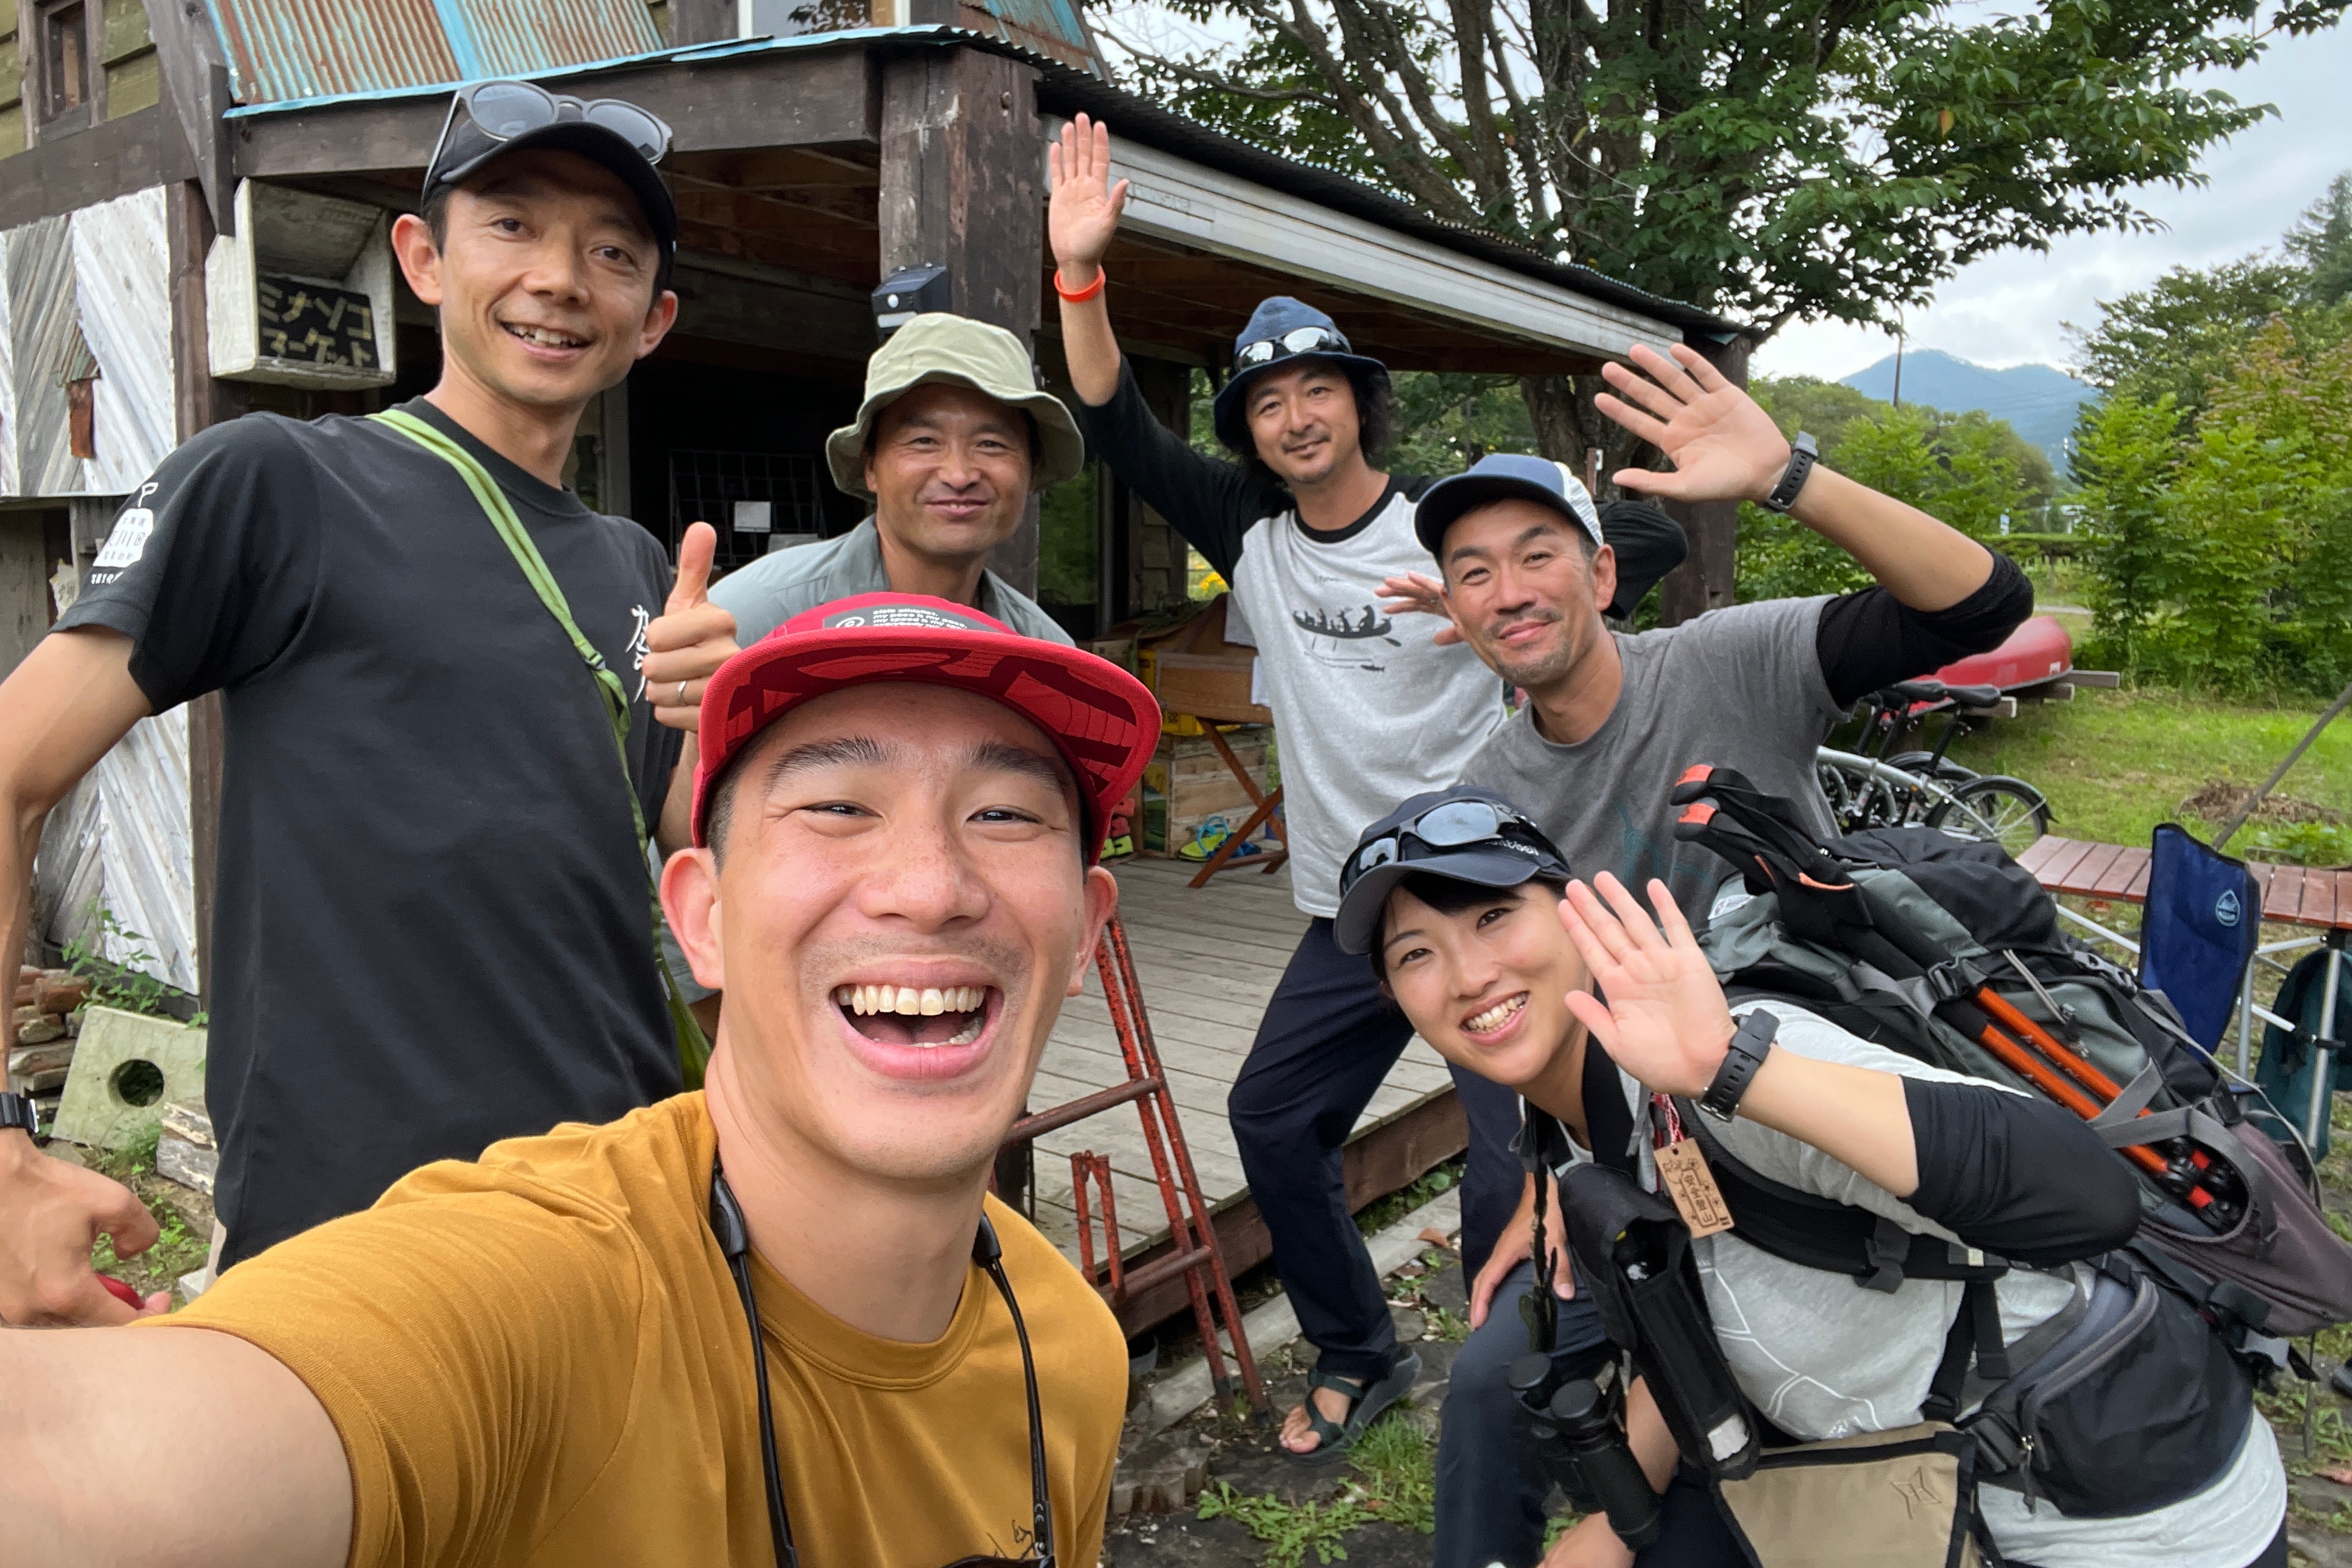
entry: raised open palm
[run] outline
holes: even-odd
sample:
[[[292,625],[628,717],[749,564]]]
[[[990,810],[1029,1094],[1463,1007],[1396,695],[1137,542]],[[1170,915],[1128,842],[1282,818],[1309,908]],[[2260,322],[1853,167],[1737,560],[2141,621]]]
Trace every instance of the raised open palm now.
[[[1702,1096],[1713,1081],[1735,1030],[1724,994],[1665,883],[1653,879],[1648,888],[1658,916],[1655,921],[1614,876],[1603,871],[1592,886],[1572,881],[1559,910],[1560,921],[1583,958],[1600,996],[1580,990],[1568,993],[1566,1003],[1615,1063],[1654,1090],[1678,1096]]]
[[[1598,409],[1639,438],[1663,451],[1674,465],[1671,471],[1623,468],[1612,475],[1621,488],[1678,500],[1759,500],[1770,493],[1790,460],[1790,447],[1771,418],[1752,398],[1687,346],[1675,344],[1673,360],[1643,345],[1631,351],[1635,369],[1613,363],[1603,365],[1603,376],[1622,396],[1601,394],[1595,399]]]
[[[1065,126],[1059,142],[1049,145],[1049,240],[1066,283],[1082,288],[1090,280],[1113,238],[1130,184],[1124,179],[1111,184],[1108,129],[1082,112]]]

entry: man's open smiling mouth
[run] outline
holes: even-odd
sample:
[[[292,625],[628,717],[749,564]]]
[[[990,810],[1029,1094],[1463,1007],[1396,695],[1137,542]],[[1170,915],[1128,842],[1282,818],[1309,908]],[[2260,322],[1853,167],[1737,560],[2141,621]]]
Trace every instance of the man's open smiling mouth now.
[[[881,1044],[928,1048],[974,1044],[986,1027],[992,988],[983,986],[914,987],[876,984],[837,985],[831,997],[859,1035]]]
[[[587,347],[590,340],[552,327],[510,322],[500,322],[501,328],[511,336],[537,347],[551,349],[575,349]]]

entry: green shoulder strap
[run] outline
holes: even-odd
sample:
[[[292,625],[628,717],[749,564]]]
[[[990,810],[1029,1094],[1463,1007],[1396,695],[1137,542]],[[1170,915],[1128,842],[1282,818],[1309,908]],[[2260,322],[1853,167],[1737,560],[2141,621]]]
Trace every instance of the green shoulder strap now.
[[[480,463],[458,443],[429,424],[402,410],[385,410],[367,416],[396,430],[449,463],[459,473],[543,605],[565,633],[596,683],[611,724],[640,855],[648,838],[637,791],[629,773],[626,744],[631,724],[630,700],[621,679],[575,623],[561,588],[502,490]],[[659,948],[658,932],[661,917],[658,889],[647,872],[655,934],[652,958],[663,982],[683,1079],[688,1089],[700,1088],[710,1047],[680,994]]]

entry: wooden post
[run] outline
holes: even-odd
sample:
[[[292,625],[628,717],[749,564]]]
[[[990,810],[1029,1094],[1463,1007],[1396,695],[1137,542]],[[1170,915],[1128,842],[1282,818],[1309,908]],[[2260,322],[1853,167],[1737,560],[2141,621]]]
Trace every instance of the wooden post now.
[[[1006,327],[1033,346],[1039,321],[1045,258],[1043,172],[1045,139],[1035,104],[1036,68],[1006,58],[956,48],[922,50],[888,61],[884,68],[879,169],[879,276],[913,264],[938,263],[950,268],[950,307],[955,312]],[[1034,594],[1037,576],[1038,508],[1033,498],[1018,531],[991,555],[990,567],[1024,594]]]
[[[1669,502],[1664,508],[1684,526],[1691,547],[1685,563],[1664,579],[1660,587],[1660,617],[1662,625],[1677,625],[1735,602],[1738,502],[1686,504]],[[1689,343],[1736,384],[1746,387],[1751,341],[1743,334],[1724,344],[1696,337]]]
[[[735,0],[667,0],[671,46],[719,43],[738,36],[738,6]]]
[[[1012,59],[959,47],[915,51],[887,61],[883,72],[878,206],[878,277],[908,266],[936,262],[950,268],[950,309],[958,313],[1006,327],[1033,347],[1039,321],[1045,257],[1043,173],[1045,138],[1036,108],[1036,68]],[[1033,496],[1019,530],[992,554],[989,566],[1024,594],[1034,593],[1037,576],[1038,507]],[[1026,1213],[1032,1206],[1033,1153],[1025,1143],[1007,1146],[997,1161],[996,1185],[1001,1200]]]
[[[165,207],[172,323],[176,440],[184,443],[209,426],[235,417],[246,410],[235,386],[215,380],[210,374],[205,264],[215,232],[204,189],[191,181],[166,186]],[[190,813],[194,913],[201,1005],[209,1008],[213,999],[211,940],[224,760],[221,698],[214,691],[189,703]]]

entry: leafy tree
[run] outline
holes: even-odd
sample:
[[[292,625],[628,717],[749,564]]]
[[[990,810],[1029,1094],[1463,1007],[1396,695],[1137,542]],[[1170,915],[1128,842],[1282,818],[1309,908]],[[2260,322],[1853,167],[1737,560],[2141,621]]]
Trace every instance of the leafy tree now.
[[[1887,405],[1852,387],[1804,374],[1785,377],[1759,377],[1750,384],[1749,391],[1789,436],[1801,429],[1814,435],[1824,458],[1835,466],[1833,455],[1854,420],[1874,417],[1886,409]]]
[[[2125,193],[2140,183],[2196,184],[2200,152],[2269,112],[2183,79],[2250,63],[2273,33],[2300,34],[2335,24],[2347,0],[2273,0],[2259,19],[2248,0],[2047,0],[2026,16],[2001,15],[1942,0],[1791,0],[1766,7],[1699,0],[1591,6],[1580,0],[1161,0],[1181,18],[1244,27],[1247,40],[1230,47],[1158,47],[1109,26],[1140,87],[1215,128],[1384,186],[1444,219],[1495,233],[1739,319],[1767,336],[1792,319],[1881,320],[1887,306],[1925,301],[1937,284],[1981,254],[2086,230],[2153,226]],[[1528,377],[1523,387],[1543,450],[1564,459],[1600,445],[1618,462],[1631,443],[1591,407],[1598,378]]]
[[[1494,452],[1532,452],[1537,449],[1533,426],[1514,376],[1451,373],[1398,373],[1393,375],[1399,438],[1385,465],[1391,472],[1444,476],[1455,473]]]
[[[2184,432],[2203,408],[2208,386],[2229,374],[2248,339],[2296,299],[2303,280],[2298,268],[2258,255],[2209,268],[2174,268],[2150,287],[2100,304],[2102,320],[2090,330],[2066,323],[2075,351],[2076,375],[2111,395],[2147,405],[2168,395]]]
[[[2090,574],[2084,591],[2099,631],[2116,644],[2126,668],[2137,669],[2163,605],[2179,591],[2179,544],[2172,532],[2168,493],[2178,456],[2178,414],[2168,391],[2151,403],[2120,393],[2090,408],[2078,430],[2074,469],[2083,483],[2078,531],[2084,538],[2083,560]]]
[[[1972,537],[1998,545],[2005,520],[2026,521],[2049,493],[2050,471],[2045,458],[2033,477],[2024,472],[2019,454],[2042,457],[2002,422],[1976,412],[1956,416],[1919,405],[1895,407],[1864,398],[1865,407],[1848,416],[1833,442],[1823,441],[1823,461],[1861,482],[1919,507]],[[1739,536],[1738,592],[1742,600],[1853,591],[1873,581],[1852,557],[1809,528],[1757,507],[1742,507]],[[1760,389],[1767,408],[1790,430],[1789,382],[1766,382]],[[1818,382],[1796,388],[1796,402],[1824,403]]]
[[[2306,270],[2301,293],[2307,303],[2324,307],[2338,305],[2352,297],[2352,170],[2336,176],[2322,197],[2304,213],[2296,225],[2284,237],[2284,247]]]
[[[2213,385],[2206,409],[2184,437],[2168,395],[2150,403],[2116,395],[2085,420],[2078,450],[2089,597],[2100,631],[2134,671],[2195,685],[2238,690],[2279,684],[2335,689],[2352,669],[2352,342],[2307,354],[2284,319],[2252,335],[2233,374]]]

